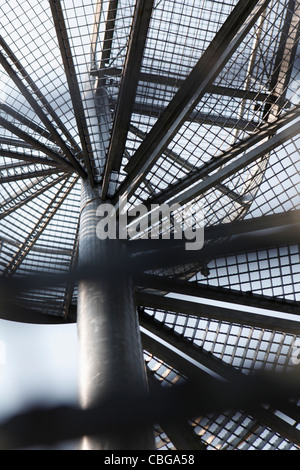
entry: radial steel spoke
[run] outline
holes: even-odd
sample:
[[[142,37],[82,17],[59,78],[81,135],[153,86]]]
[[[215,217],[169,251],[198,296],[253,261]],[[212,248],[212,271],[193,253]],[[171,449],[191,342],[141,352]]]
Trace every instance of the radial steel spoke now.
[[[115,24],[117,15],[118,7],[119,0],[109,0],[107,8],[107,17],[105,25],[105,30],[102,49],[101,54],[100,64],[99,66],[100,70],[104,69],[109,62],[111,54],[112,45],[115,28]],[[99,24],[100,16],[99,10],[96,10],[95,26]],[[101,7],[99,6],[98,8],[102,8],[102,4]]]
[[[264,315],[260,313],[255,314],[238,309],[207,305],[207,304],[177,299],[179,298],[169,298],[156,293],[137,292],[136,297],[138,305],[151,308],[189,315],[198,317],[227,322],[235,324],[246,325],[257,328],[279,331],[296,335],[300,335],[300,325],[299,321],[280,318]]]
[[[223,287],[217,287],[209,285],[204,285],[200,283],[169,278],[161,276],[147,275],[141,275],[136,277],[136,285],[143,291],[150,289],[162,294],[173,293],[177,295],[181,295],[203,299],[202,303],[207,299],[219,302],[229,302],[235,306],[244,305],[262,310],[267,310],[276,311],[280,313],[287,313],[299,315],[299,306],[298,302],[266,296],[258,294],[244,292]]]
[[[0,103],[0,110],[1,110],[8,114],[18,121],[34,131],[34,132],[39,134],[40,136],[45,138],[49,140],[53,143],[55,143],[55,141],[52,136],[48,131],[32,121],[32,120],[23,115],[4,103]]]
[[[129,41],[127,50],[127,54],[120,85],[120,89],[118,99],[107,157],[102,190],[102,199],[106,198],[111,171],[119,171],[124,150],[136,93],[141,65],[153,6],[153,0],[136,0],[135,9]]]
[[[258,122],[248,120],[240,118],[227,117],[220,115],[216,115],[212,113],[208,114],[200,112],[196,110],[192,110],[190,114],[186,116],[185,120],[188,122],[192,122],[201,125],[205,125],[214,126],[227,129],[233,129],[244,130],[250,132],[255,131],[258,125]],[[144,103],[135,103],[133,107],[133,112],[138,115],[149,116],[153,118],[159,118],[164,111],[163,107],[151,105],[151,106]],[[130,164],[131,160],[130,159],[126,167],[128,171]]]
[[[0,63],[19,89],[22,94],[26,99],[29,103],[37,115],[43,123],[52,137],[54,141],[62,150],[72,165],[73,165],[74,169],[78,171],[81,176],[85,176],[83,170],[79,163],[56,129],[48,118],[48,117],[33,96],[29,91],[12,67],[8,62],[4,55],[0,51]],[[0,44],[3,48],[3,38],[0,39]]]
[[[174,97],[165,109],[135,154],[127,165],[128,176],[117,192],[117,198],[125,197],[129,198],[153,166],[163,151],[186,119],[186,117],[194,108],[225,64],[230,58],[270,1],[265,1],[261,7],[257,8],[258,1],[247,1],[241,0],[232,12],[194,68]]]
[[[228,96],[240,99],[245,99],[253,101],[273,103],[277,97],[271,93],[261,92],[256,92],[249,90],[245,90],[237,88],[218,85],[212,85],[207,89],[207,93],[214,95]],[[180,88],[183,84],[185,79],[180,76],[174,77],[163,75],[158,75],[151,73],[140,72],[139,77],[139,82],[154,85],[164,85],[171,88]],[[108,67],[104,69],[94,70],[91,71],[91,75],[101,78],[108,77],[118,77],[122,74],[122,70],[115,67]]]
[[[57,167],[61,167],[61,163],[58,161],[56,161],[44,158],[34,154],[28,154],[7,150],[0,149],[0,156],[9,158],[15,160],[20,160],[26,162],[30,164],[38,164]]]
[[[17,181],[21,180],[34,178],[42,176],[45,177],[54,174],[58,174],[62,172],[64,170],[51,169],[47,169],[45,170],[38,170],[21,173],[17,173],[12,175],[2,176],[0,176],[0,184],[3,184]]]
[[[44,153],[49,157],[60,164],[62,168],[66,168],[70,171],[74,171],[73,166],[54,151],[45,145],[41,143],[36,139],[5,119],[0,116],[0,125],[32,146],[34,148]]]
[[[231,163],[223,167],[217,172],[212,175],[208,176],[196,186],[191,187],[177,197],[176,196],[172,199],[172,203],[178,202],[183,204],[194,199],[202,194],[212,187],[238,172],[241,169],[245,168],[253,162],[263,157],[271,151],[275,149],[295,136],[299,134],[299,122],[296,122],[278,134],[270,138],[264,143],[255,148]]]
[[[23,188],[22,189],[20,194],[16,194],[10,198],[2,202],[1,205],[0,220],[4,218],[13,212],[29,202],[62,181],[66,181],[66,175],[63,175],[49,182],[45,186],[41,186],[37,189],[33,188],[39,184],[40,184],[41,180],[39,179],[32,179],[34,185],[32,186],[30,185]],[[43,179],[44,181],[44,174]]]
[[[284,23],[281,32],[280,40],[276,55],[273,72],[270,83],[270,88],[275,95],[273,104],[269,103],[266,106],[266,111],[268,114],[269,119],[274,119],[280,111],[282,99],[285,99],[287,92],[287,88],[290,81],[292,71],[292,67],[299,42],[300,36],[300,3],[294,0],[289,0],[286,10]]]
[[[239,142],[230,149],[222,154],[218,157],[212,159],[199,168],[190,173],[176,183],[147,201],[147,204],[162,203],[170,200],[174,201],[179,193],[186,192],[178,197],[181,203],[185,201],[188,193],[193,198],[207,190],[209,186],[211,187],[219,183],[229,176],[235,173],[240,168],[244,168],[252,162],[266,155],[271,151],[299,133],[299,123],[291,124],[293,121],[297,121],[300,116],[300,107],[297,106],[278,119],[274,122],[262,125],[253,136]],[[283,131],[279,134],[275,135],[274,134],[288,124],[287,131]],[[230,165],[230,160],[236,160]],[[210,173],[215,173],[209,178]],[[235,158],[241,155],[243,155],[239,158]],[[229,161],[229,165],[225,166]],[[256,147],[252,149],[256,144]]]
[[[201,371],[191,360],[195,361],[204,366],[206,371],[202,373],[204,384],[207,379],[207,374],[210,374],[210,381],[217,380],[213,387],[216,391],[219,383],[221,387],[222,380],[234,381],[239,378],[242,380],[243,374],[237,369],[221,360],[212,354],[207,352],[202,348],[197,347],[190,341],[175,333],[169,328],[165,327],[146,315],[140,313],[140,318],[141,326],[147,331],[142,333],[143,344],[146,350],[155,354],[189,377],[197,377],[200,381]],[[269,426],[280,434],[298,445],[300,444],[300,432],[289,423],[275,415],[271,409],[267,409],[259,403],[251,406],[251,415],[260,422]],[[157,337],[150,336],[146,332],[149,332]],[[240,392],[241,398],[244,394]],[[238,380],[236,385],[238,388]]]
[[[78,146],[74,139],[66,127],[55,112],[53,108],[26,71],[13,52],[10,48],[5,41],[3,37],[0,36],[0,44],[3,49],[20,74],[31,90],[35,95],[41,103],[63,134],[71,144],[74,149],[76,153],[81,154],[81,150]],[[6,66],[9,67],[9,72],[12,73],[13,72],[8,63]],[[14,77],[17,78],[17,74],[13,74]],[[18,84],[22,83],[18,78]]]
[[[0,447],[39,446],[76,438],[76,448],[95,450],[170,449],[182,450],[295,449],[300,448],[299,376],[299,279],[300,214],[298,207],[297,148],[300,127],[299,76],[300,0],[239,0],[198,2],[194,0],[98,0],[94,2],[51,0],[34,5],[28,0],[1,3],[0,74],[0,316],[2,320],[50,325],[76,324],[78,339],[78,406],[38,409],[7,419],[0,428]]]
[[[195,169],[191,164],[179,155],[173,151],[166,149],[164,152],[164,157],[169,160],[171,160],[173,164],[177,165],[180,169],[188,170],[186,171],[191,172]],[[217,184],[215,188],[242,206],[247,206],[248,204],[243,200],[242,196],[241,196],[231,189],[230,189],[224,184]],[[135,126],[130,125],[130,131],[134,134],[138,136],[142,140],[146,138],[146,134]],[[151,183],[147,180],[144,181],[148,186],[149,184],[150,194],[153,194],[155,191],[151,189]],[[154,195],[150,197],[156,197]]]
[[[173,423],[171,422],[165,422],[159,423],[178,451],[183,450],[205,450],[206,448],[205,444],[202,442],[200,437],[195,433],[191,423],[187,421]],[[160,381],[155,377],[155,375],[148,370],[148,378],[150,393],[159,390],[159,387],[161,387]]]
[[[77,79],[76,71],[72,55],[71,47],[69,42],[68,35],[61,6],[60,0],[50,0],[50,4],[61,54],[67,79],[74,112],[83,152],[86,169],[90,183],[93,187],[94,183],[94,178],[90,160],[94,160],[89,134],[89,129],[87,124],[79,86]]]
[[[61,181],[54,196],[50,201],[48,205],[33,228],[12,258],[3,271],[2,276],[6,278],[12,276],[16,271],[39,238],[48,224],[52,219],[58,210],[77,182],[79,176],[72,176],[68,181],[68,185]]]

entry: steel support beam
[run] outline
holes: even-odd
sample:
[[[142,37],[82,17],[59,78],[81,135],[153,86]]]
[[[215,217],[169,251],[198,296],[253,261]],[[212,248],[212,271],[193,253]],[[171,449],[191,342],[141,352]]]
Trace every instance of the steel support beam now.
[[[223,194],[236,203],[245,208],[247,208],[248,207],[250,203],[249,201],[245,201],[241,195],[229,188],[224,184],[220,183],[216,185],[215,188],[217,190]]]
[[[21,197],[26,191],[30,191],[40,183],[43,181],[43,177],[39,177],[32,180],[28,183],[18,188],[16,188],[13,192],[13,194],[7,193],[10,194],[8,198],[3,200],[1,205],[1,209],[6,207],[6,208],[10,207],[11,203],[13,203]]]
[[[285,212],[272,214],[238,220],[231,222],[209,226],[205,228],[205,239],[211,241],[213,240],[224,239],[224,237],[230,237],[242,234],[258,233],[261,231],[276,230],[285,227],[289,227],[291,231],[298,229],[300,222],[300,209],[296,210],[292,210]]]
[[[45,289],[50,288],[59,284],[67,281],[65,274],[59,279],[59,274],[51,275],[48,277],[48,281],[44,282],[43,281],[39,284],[39,280],[43,279],[45,281],[45,277],[41,276],[40,272],[38,276],[32,275],[33,283],[27,283],[28,275],[23,277],[23,281],[19,282],[15,277],[12,281],[11,279],[11,284],[17,283],[15,285],[16,291],[21,291],[24,289],[39,289],[37,288]],[[65,250],[46,248],[47,247],[36,245],[38,246],[33,245],[31,248],[31,252],[39,253],[47,255],[54,256],[54,259],[58,259],[62,256],[70,255],[70,250]],[[6,237],[2,237],[1,240],[2,245],[7,245],[12,246],[17,248],[20,246],[19,242]],[[53,281],[48,283],[49,279]],[[6,280],[4,281],[7,283],[10,281]],[[57,275],[59,280],[57,281]],[[55,281],[53,283],[54,277]]]
[[[246,312],[241,309],[226,308],[224,307],[185,300],[180,300],[180,298],[166,297],[157,293],[137,292],[136,297],[137,305],[151,308],[164,310],[170,312],[180,313],[197,317],[217,320],[235,324],[252,326],[258,328],[288,333],[296,335],[300,335],[300,322],[292,320],[265,315],[258,313],[252,313]],[[298,314],[300,314],[300,308],[298,304]]]
[[[119,171],[124,151],[127,135],[129,128],[131,115],[133,108],[142,60],[153,6],[153,0],[137,0],[136,2],[132,25],[123,72],[121,80],[119,93],[111,135],[111,138],[106,159],[106,165],[103,179],[102,190],[102,199],[105,199],[107,194],[111,171]]]
[[[13,182],[26,179],[30,179],[40,177],[40,176],[45,177],[55,174],[63,173],[63,170],[53,169],[47,169],[45,170],[41,170],[29,171],[29,172],[10,175],[4,176],[0,176],[0,184],[10,183]],[[67,177],[69,173],[65,173],[63,177]]]
[[[78,287],[77,322],[79,343],[79,386],[80,406],[85,409],[96,406],[106,398],[115,397],[119,404],[134,391],[141,396],[147,396],[148,392],[147,378],[139,329],[138,318],[134,302],[133,283],[130,272],[119,270],[120,265],[128,263],[127,246],[118,240],[100,240],[97,236],[96,229],[99,219],[96,213],[98,206],[102,203],[100,188],[93,186],[89,180],[82,180],[82,195],[78,234],[78,270],[84,269],[91,263],[99,265],[100,275],[95,278],[84,278],[79,280]],[[104,434],[100,436],[84,437],[80,444],[81,449],[96,450],[154,449],[153,430],[145,426],[133,432],[128,427],[128,432],[120,434]],[[101,62],[109,59],[116,15],[117,0],[110,0]],[[98,104],[97,109],[89,108],[93,115],[99,116],[97,129],[100,135],[106,133],[106,124],[100,117],[105,105],[102,95],[107,92],[101,83],[94,91]],[[95,40],[101,11],[99,6],[96,11],[92,46],[93,66],[95,66]],[[99,149],[98,161],[104,160],[107,150],[104,146]],[[58,5],[56,1],[51,3]]]
[[[64,182],[60,184],[54,196],[50,201],[48,205],[33,228],[27,236],[22,244],[19,245],[17,250],[10,261],[2,272],[2,276],[5,278],[12,276],[16,271],[41,235],[48,224],[77,182],[78,175],[69,177],[69,185]]]
[[[62,9],[60,0],[49,0],[60,50],[67,80],[78,131],[81,143],[86,170],[91,186],[94,186],[94,177],[92,169],[91,162],[94,158],[93,155],[92,146],[90,141],[88,125],[87,125],[83,103],[79,86],[77,79],[77,74],[73,58],[67,30]]]
[[[115,23],[117,14],[118,4],[118,0],[109,0],[107,8],[108,9],[107,13],[107,17],[105,26],[105,30],[101,57],[99,67],[100,71],[108,64],[110,59],[112,46],[115,27]],[[97,22],[97,17],[99,21],[100,19],[100,11],[96,12],[97,16],[95,19]]]
[[[83,408],[95,407],[102,399],[114,394],[120,403],[123,396],[130,395],[133,390],[138,393],[147,394],[147,386],[146,373],[141,344],[138,319],[134,301],[132,280],[130,275],[118,274],[118,266],[127,255],[125,251],[127,247],[118,240],[98,240],[96,233],[96,226],[100,219],[96,215],[96,210],[101,201],[99,191],[90,189],[87,182],[83,182],[82,208],[80,218],[79,241],[79,268],[92,261],[100,264],[109,262],[105,277],[95,280],[83,280],[79,282],[78,293],[78,308],[77,317],[79,340],[80,380],[80,401]],[[152,449],[154,445],[152,431],[147,429],[138,429],[135,435],[130,434],[111,436],[110,435],[83,439],[81,448],[89,450]]]
[[[244,429],[238,436],[233,439],[231,439],[230,443],[226,443],[228,442],[228,437],[226,440],[226,436],[230,437],[231,435],[230,431],[227,432],[227,436],[225,435],[224,442],[224,443],[221,448],[221,450],[233,450],[237,449],[243,444],[250,445],[251,440],[252,436],[255,440],[257,438],[257,434],[255,434],[258,430],[261,425],[257,423],[250,422],[248,426],[244,428]],[[272,436],[273,438],[273,433],[271,430],[269,434],[271,438]],[[244,420],[244,417],[242,417],[242,420]]]
[[[256,27],[253,44],[251,48],[252,50],[249,55],[249,59],[248,61],[246,78],[244,86],[247,91],[251,86],[251,81],[256,62],[258,49],[259,49],[263,31],[263,26],[265,22],[267,14],[267,11],[264,11],[260,18]],[[245,99],[240,102],[239,108],[237,112],[238,115],[241,119],[245,115],[246,105]],[[233,134],[233,141],[237,141],[240,133],[237,128]]]
[[[165,149],[164,153],[164,157],[171,160],[175,165],[177,164],[179,169],[183,169],[189,171],[189,172],[193,170],[194,166],[190,164],[190,163],[175,152],[171,150],[167,149]],[[129,131],[136,136],[142,141],[146,138],[147,135],[148,134],[137,127],[132,124],[130,124]]]
[[[0,63],[4,69],[13,81],[20,91],[24,97],[28,102],[39,118],[41,120],[52,137],[53,140],[56,144],[63,152],[74,168],[80,176],[84,175],[83,169],[68,146],[66,144],[64,140],[59,133],[47,116],[34,97],[27,88],[7,60],[4,55],[0,51]],[[3,38],[0,38],[0,44],[3,48],[8,49],[4,42]]]
[[[70,277],[70,278],[66,284],[66,288],[63,303],[64,307],[63,308],[63,316],[66,321],[72,321],[72,320],[76,322],[77,318],[77,310],[76,306],[71,306],[74,291],[75,287],[75,280]],[[79,253],[78,246],[79,224],[79,219],[78,221],[74,243],[70,259],[70,266],[69,271],[70,273],[78,267],[78,259]]]
[[[11,116],[22,124],[33,130],[34,132],[38,134],[42,137],[50,141],[55,144],[55,142],[51,134],[45,129],[30,119],[23,115],[4,103],[0,103],[0,110],[4,111],[7,114]]]
[[[161,427],[167,435],[175,447],[177,451],[184,450],[206,450],[206,446],[202,442],[200,438],[194,431],[192,425],[188,421],[178,422],[173,423],[168,421],[166,422],[161,422],[159,423]],[[148,378],[150,393],[157,393],[161,385],[157,378],[148,370]]]
[[[177,166],[181,171],[184,170],[190,172],[194,170],[194,166],[189,163],[189,162],[173,151],[166,149],[164,152],[164,157],[168,160],[172,161],[172,164]],[[219,184],[215,186],[217,189],[231,199],[243,206],[247,206],[249,204],[244,202],[242,197],[238,194],[233,191],[223,184]],[[130,132],[138,136],[142,141],[146,137],[146,133],[137,128],[136,126],[130,125]],[[144,182],[149,188],[150,195],[154,192],[149,181],[145,180]]]
[[[204,227],[204,237],[206,242],[219,241],[223,241],[240,235],[257,236],[261,235],[265,231],[271,231],[271,238],[279,230],[288,229],[291,234],[294,232],[297,233],[300,222],[300,209],[290,210],[290,211],[243,219],[225,223],[221,223]],[[150,239],[135,239],[131,245],[133,253],[154,249],[163,249],[183,246],[183,242],[173,240],[169,242],[165,240]],[[147,213],[145,217],[128,218],[128,224],[133,220],[138,221],[142,224],[151,223],[151,218]],[[297,234],[294,239],[297,240]]]
[[[126,166],[129,175],[119,189],[116,196],[118,200],[123,197],[129,198],[150,170],[187,117],[194,108],[225,64],[236,50],[270,1],[265,1],[263,5],[257,6],[258,1],[242,0],[236,6],[194,68],[174,97],[165,109],[135,154]]]
[[[201,383],[201,375],[203,378],[203,382],[207,381],[209,376],[209,382],[212,386],[216,395],[220,383],[220,391],[222,386],[221,380],[227,380],[233,383],[237,380],[236,385],[238,388],[239,380],[243,379],[243,374],[237,369],[228,364],[202,349],[197,347],[190,341],[184,338],[158,322],[141,313],[140,316],[140,324],[145,330],[142,334],[142,339],[145,349],[165,361],[186,377],[194,379],[198,376],[198,383]],[[249,407],[250,414],[259,422],[270,427],[276,432],[298,445],[300,444],[300,432],[290,424],[285,421],[274,414],[271,409],[268,409],[257,403]],[[193,361],[208,368],[202,371]],[[220,394],[220,403],[223,398]],[[254,395],[257,390],[253,390]]]
[[[42,152],[52,159],[60,164],[62,168],[65,168],[72,172],[77,170],[69,162],[65,160],[61,157],[54,151],[31,136],[16,126],[0,116],[0,125],[12,133],[32,146],[33,148]]]
[[[291,230],[290,227],[285,227],[272,231],[237,235],[230,238],[206,244],[202,249],[189,251],[185,249],[185,244],[184,240],[159,240],[159,243],[155,246],[156,240],[144,240],[150,244],[144,244],[142,239],[139,250],[139,241],[131,242],[135,255],[131,264],[132,268],[136,273],[138,268],[145,270],[169,268],[181,265],[197,264],[199,266],[205,266],[210,260],[233,255],[236,256],[241,253],[250,253],[288,245],[296,245],[300,243],[300,237],[299,224],[294,226],[297,230]]]
[[[227,117],[223,115],[218,115],[210,113],[204,113],[196,110],[192,110],[190,114],[185,117],[186,121],[195,123],[201,125],[215,126],[227,129],[234,129],[243,130],[246,132],[254,132],[257,128],[260,122],[256,121],[252,121],[240,118]],[[140,103],[136,102],[133,107],[132,112],[139,115],[147,116],[158,119],[162,115],[164,108],[160,106],[144,103]],[[128,165],[129,165],[131,160],[130,159]]]
[[[273,104],[269,103],[266,106],[266,110],[268,119],[276,117],[280,109],[280,101],[282,102],[285,98],[291,76],[293,63],[299,42],[300,34],[300,6],[298,1],[293,0],[289,0],[286,9],[284,21],[283,25],[281,29],[281,33],[273,70],[270,83],[270,88],[274,98]]]
[[[0,304],[0,319],[5,320],[21,323],[32,324],[41,324],[48,325],[65,324],[69,322],[63,318],[58,316],[46,314],[30,308],[24,307],[21,302],[19,304],[13,300],[15,295],[15,292],[10,292],[10,295],[8,295],[7,291],[2,291],[2,288],[0,288],[1,299]]]
[[[23,141],[17,139],[4,137],[0,137],[0,144],[8,146],[11,146],[15,148],[18,147],[16,148],[28,149],[32,151],[32,146],[29,144]]]
[[[32,191],[32,189],[39,183],[35,182],[33,188],[30,184],[29,187],[22,188],[21,194],[17,195],[15,194],[10,198],[4,201],[2,201],[1,205],[0,220],[4,218],[21,207],[40,195],[63,180],[66,180],[67,176],[63,175],[49,182],[45,185],[38,188]],[[19,200],[17,199],[19,195]]]
[[[0,165],[0,172],[7,171],[12,169],[16,169],[29,168],[27,167],[31,165],[28,163],[24,162],[20,161],[22,162],[15,162],[9,163],[2,165]]]
[[[26,164],[34,164],[38,165],[38,164],[57,167],[61,167],[61,163],[60,162],[44,158],[34,154],[29,154],[8,150],[6,150],[0,149],[0,156],[2,157],[6,157],[15,160],[20,160],[26,162],[28,163]]]
[[[275,432],[282,436],[289,441],[295,443],[298,447],[300,444],[300,433],[298,429],[288,422],[273,413],[271,409],[267,409],[261,406],[261,407],[254,409],[255,417],[260,423],[264,424],[270,428]]]
[[[165,341],[162,341],[158,334],[160,333],[148,328],[148,324],[144,325],[140,315],[139,319],[141,327],[141,336],[143,349],[168,364],[185,377],[190,378],[198,377],[200,379],[206,380],[208,375],[206,371],[197,366],[194,361],[189,360],[186,354],[187,353],[181,354],[178,349],[173,347]]]
[[[276,96],[274,96],[270,93],[260,92],[256,92],[236,88],[217,85],[212,85],[207,88],[207,93],[215,95],[228,96],[244,100],[273,103]],[[147,84],[146,85],[148,89],[150,85],[161,85],[172,88],[180,88],[184,82],[184,78],[178,77],[172,77],[165,75],[161,75],[150,73],[140,72],[139,77],[139,83]],[[115,67],[108,67],[108,68],[92,71],[90,74],[99,78],[108,77],[120,77],[123,70]]]
[[[204,349],[195,345],[192,341],[184,337],[150,316],[141,312],[140,309],[139,319],[141,327],[145,329],[149,333],[157,337],[156,342],[163,341],[164,345],[164,349],[170,349],[175,348],[174,355],[167,357],[162,354],[163,350],[162,348],[159,356],[155,351],[145,347],[146,350],[153,353],[176,369],[184,375],[196,378],[200,373],[202,365],[202,374],[204,377],[208,375],[213,379],[230,381],[240,377],[241,372]],[[183,355],[182,359],[176,359],[176,363],[168,361],[171,357],[175,358],[177,356]],[[198,366],[193,364],[193,360],[197,362]],[[182,367],[183,363],[186,368],[185,372]],[[192,363],[188,367],[187,363],[188,361]],[[160,348],[159,344],[157,347]]]
[[[300,116],[297,110],[295,123],[290,124],[284,130],[273,136],[256,147],[246,152],[241,156],[230,163],[231,160],[236,156],[236,151],[226,153],[222,156],[211,161],[187,176],[166,190],[162,192],[146,203],[161,203],[167,201],[176,202],[183,204],[194,199],[234,174],[241,169],[246,167],[253,162],[263,157],[271,151],[275,149],[295,136],[299,133],[299,123],[296,119]],[[251,142],[258,139],[259,135],[252,139]],[[211,171],[218,169],[219,170],[210,175]],[[260,138],[267,133],[263,132]],[[227,165],[224,164],[229,161]]]
[[[211,286],[195,282],[179,280],[161,276],[149,275],[141,275],[136,277],[135,282],[137,287],[145,292],[150,293],[154,291],[161,295],[171,293],[187,296],[196,297],[200,299],[206,299],[234,304],[236,306],[240,305],[247,306],[264,310],[276,311],[282,313],[287,313],[299,315],[299,303],[282,299],[278,299],[261,295],[219,287]]]
[[[13,52],[1,36],[0,37],[0,44],[3,49],[20,74],[31,90],[41,103],[48,114],[56,124],[58,128],[70,143],[72,147],[77,154],[81,154],[81,149],[80,149],[72,136],[66,127],[57,115],[48,101],[36,85],[19,61]]]

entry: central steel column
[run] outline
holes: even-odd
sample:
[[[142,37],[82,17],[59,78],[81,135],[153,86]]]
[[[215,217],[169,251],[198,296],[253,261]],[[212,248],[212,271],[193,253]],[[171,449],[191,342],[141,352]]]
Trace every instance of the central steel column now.
[[[121,263],[128,262],[126,247],[120,240],[99,240],[96,234],[96,226],[100,219],[96,215],[97,206],[101,203],[97,189],[91,189],[87,182],[82,182],[82,201],[79,236],[79,266],[97,262],[100,267],[109,267],[105,276],[96,279],[79,281],[78,308],[77,316],[79,341],[80,395],[81,406],[85,408],[94,406],[104,398],[118,393],[120,397],[137,392],[147,393],[147,382],[137,314],[134,302],[132,279],[124,274]],[[136,429],[137,433],[133,435],[129,432],[124,435],[84,437],[80,449],[95,450],[154,449],[154,442],[152,429]],[[119,262],[121,270],[115,269]]]

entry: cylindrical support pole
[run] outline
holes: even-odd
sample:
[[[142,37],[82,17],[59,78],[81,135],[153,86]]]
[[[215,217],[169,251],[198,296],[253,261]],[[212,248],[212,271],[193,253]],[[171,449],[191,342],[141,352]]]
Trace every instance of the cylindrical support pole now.
[[[79,366],[80,396],[81,406],[85,408],[94,406],[109,395],[127,396],[135,392],[147,393],[147,381],[137,314],[134,302],[132,279],[129,275],[125,275],[121,265],[120,271],[114,269],[117,264],[126,261],[126,246],[118,240],[101,240],[97,237],[96,228],[99,218],[96,214],[96,210],[101,202],[97,190],[90,188],[87,182],[83,182],[82,203],[79,236],[79,266],[97,262],[101,268],[101,274],[100,278],[83,280],[79,282],[78,291],[78,308],[77,317],[79,341]],[[147,449],[154,449],[154,443],[152,429],[142,429],[133,434],[130,432],[117,435],[85,437],[81,444],[81,449],[98,450]]]

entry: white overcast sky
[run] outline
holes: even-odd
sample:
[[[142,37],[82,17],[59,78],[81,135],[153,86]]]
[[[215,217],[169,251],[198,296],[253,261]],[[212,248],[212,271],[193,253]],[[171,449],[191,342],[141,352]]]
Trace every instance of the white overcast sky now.
[[[27,406],[42,402],[51,404],[56,403],[76,403],[77,399],[77,336],[76,325],[33,325],[0,320],[0,421]]]

